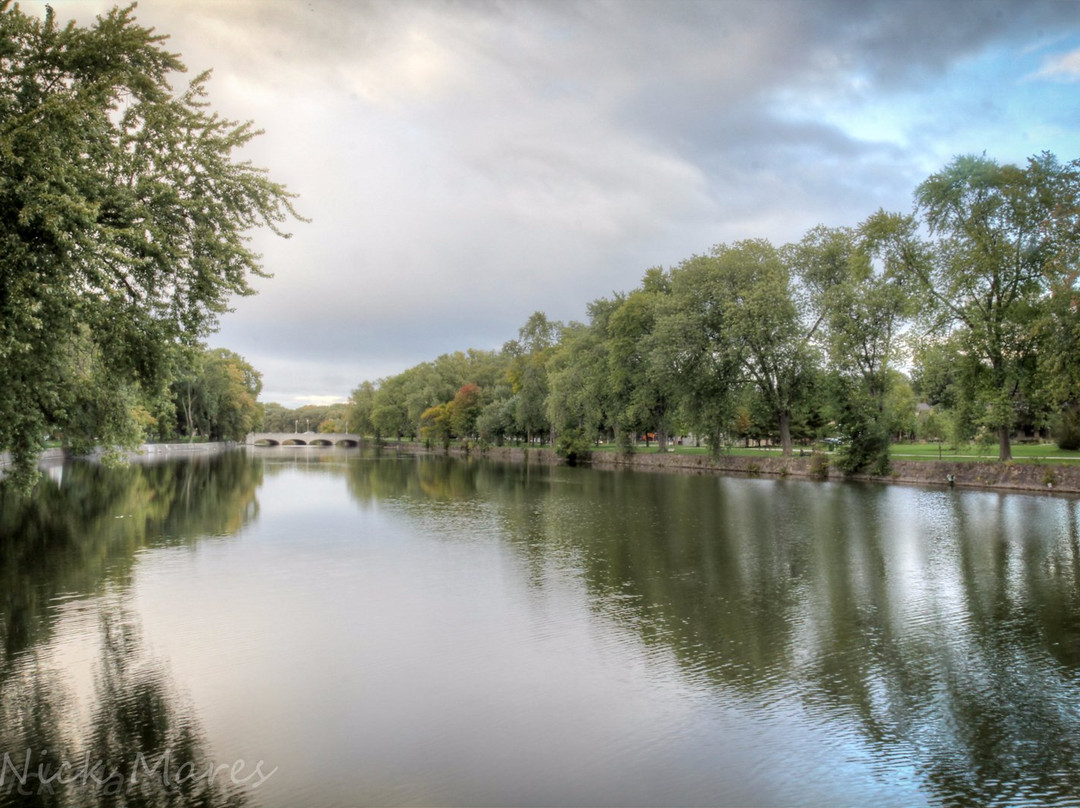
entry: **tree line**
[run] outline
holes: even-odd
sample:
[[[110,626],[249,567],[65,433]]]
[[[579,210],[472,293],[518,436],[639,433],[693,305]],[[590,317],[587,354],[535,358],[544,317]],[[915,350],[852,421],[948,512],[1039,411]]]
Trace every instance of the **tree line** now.
[[[791,455],[795,442],[830,437],[840,441],[839,464],[848,471],[887,468],[889,442],[902,436],[962,443],[977,439],[996,442],[1000,460],[1009,460],[1015,435],[1054,435],[1062,449],[1080,445],[1080,292],[1077,287],[1080,240],[1080,160],[1065,163],[1045,152],[1017,167],[982,156],[959,156],[919,185],[909,215],[879,210],[854,227],[814,227],[796,242],[779,246],[759,238],[718,245],[669,268],[649,268],[637,288],[589,303],[587,322],[556,323],[537,311],[500,350],[450,353],[353,390],[349,412],[354,429],[375,435],[447,444],[454,438],[499,444],[511,439],[552,442],[564,453],[580,453],[602,439],[629,447],[643,434],[665,448],[673,435],[694,435],[718,452],[735,441],[770,440]]]
[[[795,441],[828,435],[845,439],[843,463],[851,469],[884,465],[890,435],[918,433],[960,441],[987,435],[1008,460],[1013,434],[1054,431],[1063,447],[1080,443],[1077,259],[1080,224],[1080,165],[1043,153],[1016,167],[977,156],[959,157],[917,187],[912,214],[877,212],[854,228],[816,227],[796,243],[777,247],[762,238],[723,244],[672,267],[648,269],[637,288],[589,303],[587,322],[562,324],[535,313],[501,350],[449,354],[355,389],[348,406],[319,421],[372,434],[446,443],[455,437],[497,443],[512,439],[555,442],[568,454],[607,439],[629,447],[635,435],[654,436],[663,448],[671,435],[693,434],[718,451],[733,440],[773,439],[789,454]],[[206,72],[174,91],[170,82],[186,69],[161,36],[134,23],[134,6],[107,12],[89,26],[59,25],[53,8],[40,20],[0,0],[0,449],[13,455],[9,478],[25,489],[36,478],[36,459],[48,435],[61,435],[70,446],[128,447],[147,437],[238,437],[263,422],[288,416],[256,404],[261,378],[239,355],[203,347],[233,294],[251,294],[250,275],[266,275],[247,235],[261,225],[276,233],[297,214],[287,189],[233,154],[258,134],[251,124],[229,121],[208,110]],[[932,407],[915,419],[915,400]]]

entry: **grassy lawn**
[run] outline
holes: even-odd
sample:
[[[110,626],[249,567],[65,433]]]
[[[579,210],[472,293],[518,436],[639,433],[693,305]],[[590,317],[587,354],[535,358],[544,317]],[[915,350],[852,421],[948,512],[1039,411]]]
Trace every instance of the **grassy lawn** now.
[[[892,457],[898,459],[930,459],[935,460],[940,459],[960,462],[971,461],[996,461],[998,452],[997,443],[989,445],[970,444],[954,449],[948,446],[933,444],[894,444],[890,450]],[[1055,444],[1012,444],[1013,462],[1064,464],[1074,465],[1080,463],[1080,451],[1061,450]]]
[[[994,462],[997,458],[998,447],[996,443],[991,445],[967,444],[955,449],[943,444],[904,444],[892,444],[890,451],[892,458],[899,460],[939,460],[953,462]],[[1013,462],[1055,465],[1080,465],[1080,451],[1061,450],[1055,444],[1017,444],[1012,445]],[[780,448],[745,448],[737,445],[726,452],[727,456],[740,456],[759,457],[767,455],[781,456]],[[705,447],[669,445],[668,453],[687,455],[709,455],[709,449]],[[594,452],[619,452],[619,448],[613,442],[592,447]],[[634,450],[636,454],[658,453],[657,445],[653,442],[647,449],[643,443]],[[545,449],[551,449],[550,444],[534,444],[530,447],[516,443],[507,443],[507,447]],[[798,457],[800,450],[809,454],[812,448],[795,446],[794,453]],[[813,451],[832,453],[821,444],[815,444]],[[460,445],[454,440],[453,445]]]
[[[890,449],[891,456],[898,460],[938,460],[960,462],[996,461],[998,449],[996,443],[990,446],[975,444],[964,445],[955,450],[946,445],[930,444],[893,444]],[[1060,450],[1055,444],[1013,444],[1012,449],[1014,463],[1040,463],[1073,465],[1080,464],[1080,451]],[[737,456],[781,455],[780,448],[753,448],[733,447],[727,454]],[[674,454],[708,454],[709,450],[704,447],[674,446]],[[655,443],[647,449],[642,443],[634,453],[657,453]],[[613,443],[595,447],[595,451],[619,451]],[[800,447],[795,446],[795,455],[799,453]],[[822,447],[818,445],[815,450],[822,451]],[[809,447],[803,447],[803,451],[809,451]]]

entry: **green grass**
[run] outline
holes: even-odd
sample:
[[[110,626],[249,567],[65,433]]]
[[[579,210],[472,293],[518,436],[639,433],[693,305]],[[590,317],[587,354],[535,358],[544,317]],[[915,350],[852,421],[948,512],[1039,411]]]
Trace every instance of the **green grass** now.
[[[932,444],[893,444],[889,452],[894,459],[907,460],[943,460],[961,462],[996,461],[998,456],[998,448],[996,443],[991,445],[975,444],[967,444],[954,449],[946,445]],[[1039,463],[1073,465],[1080,463],[1080,451],[1061,450],[1054,444],[1014,444],[1012,446],[1013,461],[1019,463]]]
[[[892,444],[890,448],[891,458],[898,460],[940,460],[954,462],[992,462],[997,460],[998,448],[996,443],[991,445],[969,444],[954,449],[946,445],[932,444],[905,444]],[[1012,445],[1013,463],[1045,463],[1049,465],[1080,465],[1080,451],[1061,450],[1055,444],[1017,444]],[[757,448],[732,447],[726,454],[730,456],[781,456],[781,449],[772,447]],[[706,455],[710,451],[705,447],[679,446],[669,447],[669,453],[673,447],[675,454],[691,454]],[[655,442],[647,450],[643,444],[635,448],[635,453],[654,453],[658,451]],[[613,443],[595,447],[594,451],[609,452],[620,451]],[[796,447],[794,451],[797,456],[801,449],[809,453],[810,447]],[[815,451],[823,451],[822,445],[816,444]]]
[[[997,462],[998,448],[996,443],[990,445],[971,443],[955,449],[945,444],[905,443],[890,445],[891,458],[898,460],[939,460],[953,462]],[[1013,462],[1053,465],[1080,465],[1080,451],[1061,450],[1054,444],[1014,444],[1012,446]],[[724,452],[728,456],[760,457],[765,456],[782,456],[779,447],[749,448],[735,446]],[[709,448],[705,446],[668,445],[668,453],[684,455],[709,455]],[[794,449],[795,457],[802,451],[808,453],[812,451],[834,454],[836,450],[828,451],[819,443],[813,447],[796,445]],[[647,449],[643,442],[634,449],[634,454],[649,454],[658,453],[657,445],[653,441]],[[594,452],[617,452],[622,450],[614,443],[606,443],[592,447]],[[521,448],[551,449],[549,444],[531,446],[509,442],[505,446]],[[453,441],[451,445],[459,445],[459,441]]]

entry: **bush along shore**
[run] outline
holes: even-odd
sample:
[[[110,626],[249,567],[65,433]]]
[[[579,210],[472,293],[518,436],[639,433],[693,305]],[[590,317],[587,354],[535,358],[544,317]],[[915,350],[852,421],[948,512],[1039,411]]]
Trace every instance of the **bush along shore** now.
[[[961,462],[922,460],[914,461],[896,460],[891,463],[889,472],[883,475],[861,474],[846,475],[831,464],[831,456],[824,452],[791,457],[767,456],[758,457],[639,453],[595,452],[582,464],[601,469],[624,468],[642,470],[708,474],[731,474],[777,478],[795,478],[824,481],[849,480],[1018,491],[1035,491],[1080,494],[1080,467],[1041,463]],[[485,449],[451,446],[445,453],[455,456],[480,457],[509,462],[532,462],[544,464],[565,464],[566,460],[547,448],[493,447]],[[400,451],[443,454],[443,449],[429,450],[418,444],[406,444],[398,447]]]

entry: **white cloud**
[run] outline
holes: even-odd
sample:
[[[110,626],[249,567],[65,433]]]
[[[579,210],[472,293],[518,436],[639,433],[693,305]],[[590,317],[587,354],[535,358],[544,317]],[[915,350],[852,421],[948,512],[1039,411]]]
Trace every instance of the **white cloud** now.
[[[1080,81],[1080,48],[1071,52],[1047,58],[1041,70],[1034,76],[1039,78],[1072,82]]]

